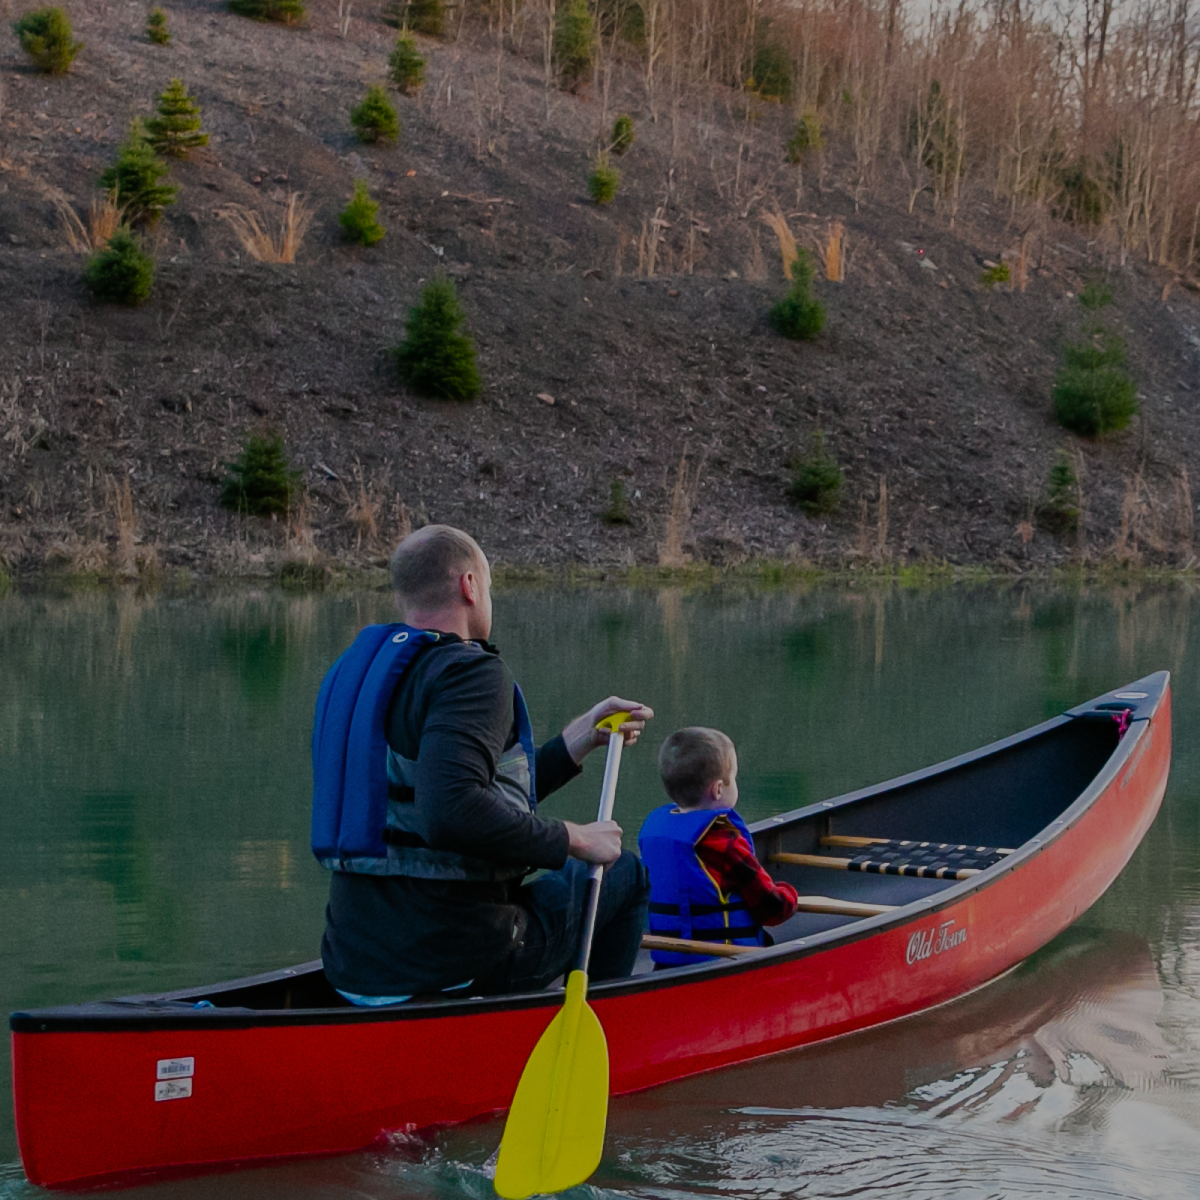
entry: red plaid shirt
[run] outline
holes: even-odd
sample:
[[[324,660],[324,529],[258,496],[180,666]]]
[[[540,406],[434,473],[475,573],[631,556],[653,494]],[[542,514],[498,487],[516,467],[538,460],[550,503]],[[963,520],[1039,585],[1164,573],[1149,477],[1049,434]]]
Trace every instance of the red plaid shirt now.
[[[726,817],[718,816],[695,846],[697,857],[724,894],[736,893],[745,905],[752,920],[758,925],[769,926],[781,924],[793,915],[798,898],[796,890],[787,883],[774,881],[756,858],[752,846]]]

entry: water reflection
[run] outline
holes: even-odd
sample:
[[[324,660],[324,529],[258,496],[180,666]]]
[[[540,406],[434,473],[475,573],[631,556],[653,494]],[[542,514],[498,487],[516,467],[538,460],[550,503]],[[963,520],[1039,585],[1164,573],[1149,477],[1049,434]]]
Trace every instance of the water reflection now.
[[[924,1197],[1200,1195],[1200,779],[1194,759],[1199,604],[1186,588],[1059,591],[1030,587],[913,593],[736,588],[511,592],[497,597],[496,637],[530,699],[538,735],[544,737],[600,695],[622,691],[655,704],[659,734],[689,722],[724,727],[739,745],[744,815],[752,820],[933,762],[1011,732],[1140,674],[1166,666],[1175,673],[1176,756],[1163,814],[1116,885],[1072,931],[1009,977],[954,1006],[862,1036],[617,1100],[597,1191],[658,1198],[679,1194]],[[0,1000],[7,1009],[193,984],[314,957],[327,881],[307,852],[311,705],[324,670],[365,622],[393,618],[387,595],[300,597],[248,592],[185,599],[116,593],[0,599],[0,841],[7,855],[0,891]],[[156,1197],[492,1196],[486,1167],[500,1131],[491,1120],[425,1138],[406,1135],[367,1155],[155,1186],[140,1194]],[[660,800],[652,743],[624,763],[618,814],[629,834]],[[596,771],[552,799],[549,812],[577,820],[591,817]],[[31,1196],[18,1167],[0,1167],[0,1197]],[[0,1162],[16,1155],[7,1096],[0,1103]]]

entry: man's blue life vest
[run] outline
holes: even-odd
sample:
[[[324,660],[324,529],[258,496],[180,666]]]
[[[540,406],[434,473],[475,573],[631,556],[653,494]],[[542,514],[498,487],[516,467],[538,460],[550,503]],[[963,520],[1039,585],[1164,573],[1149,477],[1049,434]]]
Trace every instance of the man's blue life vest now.
[[[312,745],[314,784],[312,815],[312,850],[321,865],[337,871],[448,880],[496,881],[520,877],[525,869],[429,847],[417,828],[414,787],[416,763],[397,754],[387,743],[385,724],[389,705],[402,675],[421,652],[442,640],[442,635],[400,624],[366,626],[326,675],[317,698]],[[498,799],[528,813],[535,810],[534,746],[528,711],[519,688],[514,687],[514,711],[518,740],[498,761],[491,790]]]
[[[734,809],[725,808],[680,809],[669,803],[650,812],[639,832],[639,853],[650,874],[649,929],[655,935],[701,941],[750,946],[767,944],[761,928],[752,921],[739,895],[722,893],[698,858],[694,848],[715,820],[723,816],[753,845],[749,830]],[[655,950],[651,952],[654,962],[666,965],[687,965],[707,961],[706,956]]]

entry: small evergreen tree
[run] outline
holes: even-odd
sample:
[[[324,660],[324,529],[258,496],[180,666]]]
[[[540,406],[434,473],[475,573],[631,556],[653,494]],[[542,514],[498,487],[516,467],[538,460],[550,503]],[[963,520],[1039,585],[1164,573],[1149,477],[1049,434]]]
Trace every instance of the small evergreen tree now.
[[[145,123],[148,139],[156,151],[184,158],[190,150],[208,144],[209,135],[201,130],[200,106],[189,94],[181,79],[171,79],[169,86],[159,97],[157,103],[158,117],[149,119]]]
[[[417,32],[432,37],[442,37],[444,23],[444,9],[443,0],[409,0],[406,17],[408,27]]]
[[[786,144],[787,160],[790,164],[800,166],[810,154],[818,153],[825,147],[819,117],[815,112],[807,110],[797,120]]]
[[[423,84],[426,60],[417,50],[415,39],[410,35],[402,33],[398,38],[395,46],[388,60],[393,81],[401,93],[410,94],[419,90]]]
[[[811,434],[808,451],[793,463],[794,472],[789,491],[793,498],[810,514],[827,513],[835,511],[839,505],[844,476],[835,457],[826,450],[824,430],[818,429]]]
[[[980,275],[980,284],[989,291],[998,284],[1010,282],[1011,274],[1008,264],[1002,262],[998,265],[985,269]]]
[[[422,396],[469,400],[479,392],[481,384],[473,341],[458,329],[465,317],[452,280],[438,276],[426,284],[417,305],[410,309],[405,342],[394,351],[401,379]]]
[[[102,173],[98,183],[105,192],[115,193],[115,202],[125,213],[126,219],[135,225],[153,223],[165,208],[172,204],[179,189],[175,186],[159,184],[159,180],[169,172],[169,167],[158,158],[140,123],[135,122],[126,141],[119,146],[116,162]]]
[[[83,42],[73,42],[73,31],[68,17],[61,8],[47,7],[26,13],[12,25],[22,48],[33,60],[39,70],[55,75],[67,73],[75,56],[83,49]]]
[[[222,507],[244,514],[261,515],[285,515],[300,492],[302,473],[292,468],[285,452],[282,436],[250,433],[244,443],[242,451],[235,462],[226,464],[230,472],[223,484],[220,500]]]
[[[799,249],[791,270],[792,285],[784,297],[773,306],[768,314],[771,325],[784,336],[793,340],[812,340],[822,331],[825,320],[825,307],[811,295],[814,267],[810,256],[806,250]]]
[[[1063,347],[1064,364],[1056,374],[1053,392],[1055,411],[1060,424],[1082,435],[1091,437],[1125,428],[1138,410],[1136,386],[1125,370],[1126,356],[1124,344],[1116,335],[1096,330],[1090,339],[1076,343],[1068,343]]]
[[[400,135],[401,125],[395,109],[389,100],[383,87],[376,85],[369,88],[362,102],[351,110],[351,121],[361,142],[374,143],[381,141],[395,141]]]
[[[607,153],[598,154],[595,168],[588,178],[588,191],[593,201],[599,205],[609,204],[616,196],[620,178],[619,172],[610,165]]]
[[[342,226],[345,238],[350,241],[366,246],[376,243],[385,236],[385,230],[375,219],[380,204],[371,199],[366,181],[360,179],[355,182],[353,198],[339,216],[339,221]]]
[[[1110,287],[1102,279],[1093,279],[1086,284],[1079,294],[1080,305],[1089,310],[1097,310],[1113,303],[1113,296]]]
[[[763,42],[756,50],[753,57],[750,77],[746,82],[747,89],[755,92],[764,99],[786,102],[790,98],[792,83],[792,61],[785,46],[777,42]]]
[[[97,300],[133,306],[141,305],[150,295],[153,285],[155,268],[152,258],[143,251],[129,228],[122,226],[113,233],[104,247],[89,258],[85,268],[84,278],[87,288]]]
[[[573,90],[591,68],[595,35],[594,21],[586,0],[568,0],[558,11],[555,24],[553,46],[555,58],[563,85]]]
[[[602,514],[602,521],[609,526],[629,525],[631,520],[624,482],[619,476],[613,479],[610,488],[610,494],[609,505]]]
[[[634,124],[630,115],[622,114],[617,117],[613,127],[610,144],[611,151],[618,156],[623,155],[633,144],[635,140]]]
[[[233,13],[253,19],[276,22],[290,25],[301,21],[305,15],[305,0],[228,0],[228,7]]]
[[[381,11],[381,18],[384,23],[390,26],[400,28],[405,27],[404,16],[408,6],[405,0],[384,0]]]
[[[1074,469],[1070,452],[1060,448],[1049,473],[1045,500],[1040,509],[1040,515],[1044,524],[1054,532],[1069,532],[1078,529],[1080,517],[1078,478]]]
[[[165,11],[159,7],[153,7],[148,14],[146,33],[148,40],[154,44],[159,45],[169,44],[171,36],[167,28],[167,19]]]

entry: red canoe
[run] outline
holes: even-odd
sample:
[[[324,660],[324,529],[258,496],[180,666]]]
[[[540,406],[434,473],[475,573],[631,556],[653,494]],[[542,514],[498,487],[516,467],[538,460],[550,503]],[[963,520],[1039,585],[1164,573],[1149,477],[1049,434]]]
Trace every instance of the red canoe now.
[[[947,1002],[1000,976],[1063,930],[1100,897],[1130,858],[1156,815],[1167,784],[1171,749],[1169,676],[1162,671],[1000,742],[916,773],[754,825],[757,853],[806,897],[806,909],[776,931],[776,946],[653,974],[644,960],[630,980],[593,986],[589,996],[608,1035],[613,1093],[628,1093],[699,1072],[847,1034]],[[344,1006],[314,963],[213,987],[12,1014],[15,1121],[24,1168],[33,1184],[51,1187],[80,1187],[273,1159],[362,1149],[387,1132],[458,1121],[507,1107],[528,1054],[560,1003],[560,993],[428,1002],[371,1010]]]

